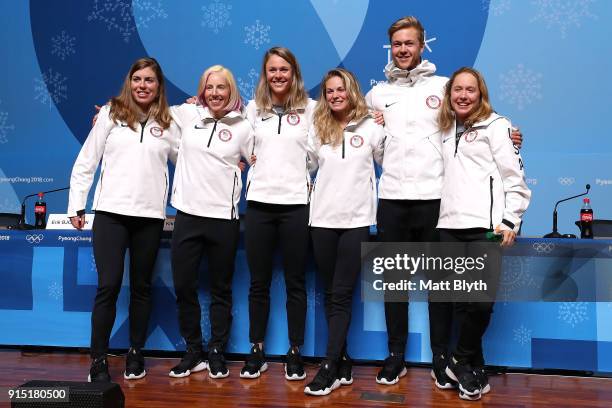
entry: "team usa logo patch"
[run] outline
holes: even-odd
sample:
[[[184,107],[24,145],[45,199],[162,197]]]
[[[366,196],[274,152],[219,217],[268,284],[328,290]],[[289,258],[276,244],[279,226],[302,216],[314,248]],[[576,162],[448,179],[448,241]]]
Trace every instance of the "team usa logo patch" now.
[[[357,135],[355,135],[351,137],[350,142],[351,146],[355,148],[359,148],[364,144],[364,140],[361,136]]]
[[[160,127],[155,126],[155,127],[150,128],[150,132],[152,136],[160,138],[163,134],[163,129]]]
[[[466,141],[467,142],[471,143],[472,142],[477,138],[478,134],[477,130],[472,130],[468,132],[467,132],[464,137]]]
[[[435,95],[432,95],[426,98],[426,103],[429,108],[433,109],[437,109],[440,107],[441,103],[441,101],[439,97]]]
[[[226,142],[230,141],[232,137],[232,134],[230,130],[226,129],[223,129],[218,132],[218,136],[221,141]]]
[[[300,122],[300,116],[296,113],[298,112],[291,112],[287,114],[287,123],[293,126],[295,126],[299,124]]]

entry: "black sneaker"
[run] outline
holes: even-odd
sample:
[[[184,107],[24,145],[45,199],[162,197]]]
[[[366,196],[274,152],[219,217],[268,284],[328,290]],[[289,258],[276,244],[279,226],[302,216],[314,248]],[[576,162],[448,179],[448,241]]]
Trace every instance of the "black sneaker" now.
[[[179,364],[172,368],[169,374],[170,377],[178,378],[187,377],[192,373],[199,372],[205,370],[207,366],[206,362],[202,358],[202,351],[194,349],[188,348],[181,360]]]
[[[338,378],[340,382],[340,385],[350,385],[353,383],[352,370],[352,360],[348,355],[344,354],[340,359],[338,366]]]
[[[392,385],[397,383],[401,377],[405,376],[407,372],[404,359],[402,354],[396,354],[392,353],[390,356],[385,359],[383,367],[379,372],[376,378],[376,382],[380,384],[388,385]]]
[[[301,380],[305,379],[306,375],[304,370],[304,366],[298,347],[291,347],[288,351],[286,356],[285,371],[285,378],[290,381],[295,380]]]
[[[459,364],[452,358],[450,358],[448,364],[444,372],[453,380],[458,382],[459,393],[460,399],[471,400],[479,400],[481,397],[481,388],[474,372],[469,364]]]
[[[144,377],[146,374],[144,357],[140,351],[133,348],[130,348],[126,356],[126,368],[124,374],[124,378],[128,380],[140,379]]]
[[[108,368],[108,364],[106,356],[102,356],[92,360],[88,377],[88,382],[111,382],[111,379]]]
[[[226,365],[225,359],[223,353],[218,348],[214,348],[208,352],[208,366],[209,376],[212,378],[225,378],[229,376],[229,370]]]
[[[240,375],[241,378],[247,378],[251,379],[258,378],[261,374],[267,370],[268,366],[264,359],[265,357],[263,350],[261,350],[257,344],[254,344],[251,350],[250,354],[247,358],[245,364],[241,370]]]
[[[436,387],[443,389],[451,389],[457,387],[457,382],[452,380],[445,372],[446,367],[448,364],[448,360],[446,356],[441,354],[441,355],[433,355],[431,376],[435,383]]]
[[[327,395],[340,386],[340,381],[337,377],[337,368],[335,363],[325,360],[314,378],[304,389],[305,395],[322,396]]]
[[[474,369],[474,373],[478,381],[481,388],[481,394],[483,395],[489,393],[491,389],[488,379],[488,376],[484,368],[485,367],[475,367]]]

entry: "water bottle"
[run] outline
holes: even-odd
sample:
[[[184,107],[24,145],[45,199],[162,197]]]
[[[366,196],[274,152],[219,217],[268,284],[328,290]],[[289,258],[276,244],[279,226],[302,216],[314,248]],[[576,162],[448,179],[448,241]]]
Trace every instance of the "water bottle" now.
[[[583,205],[580,211],[580,220],[581,238],[592,239],[593,237],[592,225],[593,221],[593,211],[591,207],[589,198],[583,198]]]
[[[46,229],[46,204],[43,200],[43,193],[38,193],[38,199],[35,204],[35,222],[34,227],[37,229]]]

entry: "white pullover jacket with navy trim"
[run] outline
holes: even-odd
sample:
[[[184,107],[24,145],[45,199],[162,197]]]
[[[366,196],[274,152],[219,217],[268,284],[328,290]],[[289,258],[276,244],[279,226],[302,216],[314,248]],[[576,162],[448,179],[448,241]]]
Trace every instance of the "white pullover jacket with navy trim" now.
[[[381,162],[385,136],[383,128],[375,123],[373,119],[367,117],[357,121],[350,122],[345,128],[341,145],[335,146],[327,144],[321,146],[313,125],[311,133],[310,141],[318,169],[312,192],[310,204],[310,225],[314,227],[335,228],[354,228],[374,225],[376,221],[376,208],[377,200],[374,161]]]
[[[250,124],[239,112],[231,111],[218,120],[214,118],[207,107],[193,104],[184,104],[171,109],[174,118],[181,130],[181,139],[173,185],[171,201],[172,206],[181,211],[195,216],[223,219],[238,219],[238,208],[242,187],[241,171],[238,166],[241,156],[248,160],[252,149],[253,132]]]
[[[250,101],[246,109],[246,115],[254,130],[254,146],[253,153],[256,157],[256,163],[251,166],[248,175],[246,193],[247,200],[274,204],[307,204],[309,199],[310,182],[308,150],[308,135],[316,102],[308,98],[307,106],[302,108],[280,114],[259,111],[254,101]]]
[[[126,123],[115,123],[110,117],[110,106],[106,105],[100,111],[97,119],[78,155],[71,174],[68,208],[68,217],[75,216],[85,209],[87,199],[98,165],[101,161],[100,177],[96,186],[92,209],[130,216],[164,219],[166,215],[166,210],[169,185],[167,161],[176,161],[180,132],[174,120],[168,129],[164,129],[153,120],[149,119],[144,127],[140,124],[136,124],[136,130],[132,130]]]

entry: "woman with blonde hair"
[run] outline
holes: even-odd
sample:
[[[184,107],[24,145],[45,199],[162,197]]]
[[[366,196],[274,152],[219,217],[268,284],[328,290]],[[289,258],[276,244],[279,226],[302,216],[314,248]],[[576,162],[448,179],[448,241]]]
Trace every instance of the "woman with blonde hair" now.
[[[249,170],[246,191],[247,200],[245,242],[247,258],[251,276],[249,295],[249,316],[250,320],[249,339],[252,344],[251,351],[240,374],[242,378],[258,378],[267,368],[263,348],[270,308],[270,289],[275,251],[279,246],[282,255],[287,298],[286,305],[290,348],[287,353],[284,376],[289,380],[302,380],[306,377],[299,348],[304,342],[306,307],[305,270],[309,236],[308,223],[308,206],[310,186],[307,149],[308,145],[308,130],[311,123],[315,102],[308,98],[296,57],[287,48],[273,47],[265,53],[254,101],[250,101],[246,109],[247,117],[254,129],[254,153],[257,161]]]
[[[239,235],[238,205],[242,187],[241,171],[239,167],[240,158],[249,156],[252,149],[252,129],[250,124],[242,115],[242,103],[233,75],[226,67],[216,65],[207,69],[201,77],[197,94],[198,104],[184,104],[173,109],[173,115],[181,130],[181,141],[174,180],[171,204],[177,211],[172,241],[172,265],[174,286],[177,300],[179,327],[186,344],[186,351],[180,363],[171,369],[169,376],[174,377],[184,377],[207,368],[211,378],[223,378],[229,375],[223,353],[230,334],[232,319],[232,280]],[[200,262],[205,253],[207,257],[211,297],[209,316],[211,324],[211,338],[208,345],[208,364],[203,354],[200,304],[198,298],[198,279]]]
[[[352,362],[346,351],[346,339],[350,323],[354,287],[359,275],[361,242],[368,242],[370,226],[376,224],[376,184],[374,160],[381,163],[384,143],[384,131],[370,116],[357,80],[351,72],[338,68],[330,71],[322,78],[320,97],[315,109],[311,134],[312,149],[319,167],[313,188],[310,206],[310,223],[315,261],[325,283],[325,310],[329,329],[326,357],[314,379],[305,388],[305,393],[312,395],[326,395],[341,385],[352,384]]]
[[[106,357],[110,337],[116,314],[116,303],[121,287],[126,249],[130,251],[130,304],[129,309],[130,331],[130,348],[126,360],[125,379],[139,379],[146,375],[141,349],[145,344],[151,307],[151,280],[165,217],[169,182],[167,160],[176,161],[179,131],[172,119],[166,100],[164,78],[160,65],[153,58],[141,58],[134,63],[127,74],[120,94],[103,107],[75,162],[71,175],[68,214],[73,227],[80,229],[84,227],[86,201],[98,165],[101,159],[101,170],[92,206],[96,214],[93,226],[93,247],[98,277],[98,285],[92,314],[91,351],[92,361],[88,380],[94,382],[107,382],[111,380]]]
[[[442,139],[442,153],[444,164],[444,172],[439,219],[437,224],[442,242],[464,242],[487,241],[487,234],[498,234],[503,247],[512,245],[518,232],[522,216],[529,204],[531,193],[526,185],[522,159],[518,148],[511,139],[512,125],[508,119],[495,113],[490,105],[487,87],[481,74],[472,68],[464,67],[455,72],[446,85],[441,109],[438,118]],[[491,390],[484,368],[482,338],[489,324],[493,306],[492,302],[429,302],[430,326],[432,353],[447,356],[453,321],[453,311],[456,315],[459,329],[457,345],[446,361],[445,374],[458,385],[460,399],[476,400]]]

